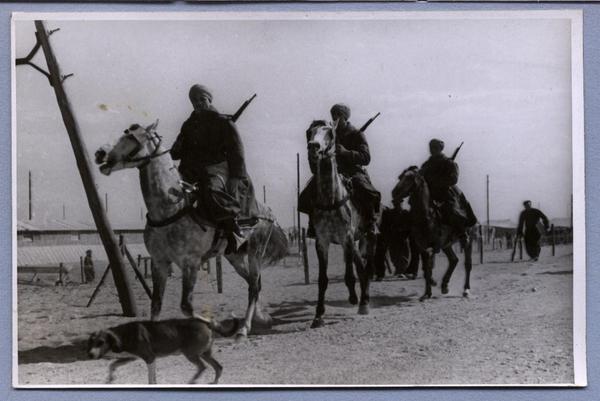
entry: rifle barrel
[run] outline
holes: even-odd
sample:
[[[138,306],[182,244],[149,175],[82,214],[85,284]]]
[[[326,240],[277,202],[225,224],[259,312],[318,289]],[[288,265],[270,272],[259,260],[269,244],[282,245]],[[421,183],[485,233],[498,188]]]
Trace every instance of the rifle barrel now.
[[[381,113],[379,111],[376,115],[371,118],[361,127],[359,131],[362,132],[364,132],[369,126]]]

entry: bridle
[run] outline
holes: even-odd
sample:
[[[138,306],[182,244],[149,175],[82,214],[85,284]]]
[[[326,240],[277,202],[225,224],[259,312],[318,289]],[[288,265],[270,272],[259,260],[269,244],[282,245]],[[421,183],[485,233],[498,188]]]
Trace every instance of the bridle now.
[[[153,159],[161,156],[170,152],[170,148],[159,153],[160,146],[162,142],[162,136],[156,133],[156,131],[149,132],[144,129],[146,138],[150,140],[154,147],[153,151],[149,155],[136,157],[134,156],[143,148],[143,144],[134,134],[130,132],[130,128],[123,131],[127,138],[133,139],[136,143],[136,147],[128,154],[124,160],[127,163],[136,163],[141,161],[144,162],[136,167],[140,169],[146,166]],[[135,131],[139,126],[134,126],[131,127]]]

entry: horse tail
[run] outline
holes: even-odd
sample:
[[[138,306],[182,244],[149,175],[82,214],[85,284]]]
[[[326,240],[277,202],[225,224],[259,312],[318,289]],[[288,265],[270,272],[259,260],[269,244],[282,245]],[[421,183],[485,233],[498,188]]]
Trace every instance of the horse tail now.
[[[275,222],[271,222],[270,224],[264,226],[262,230],[266,236],[262,242],[260,247],[258,247],[257,251],[261,252],[261,259],[265,265],[272,265],[281,260],[288,254],[288,241],[287,236],[282,228]]]

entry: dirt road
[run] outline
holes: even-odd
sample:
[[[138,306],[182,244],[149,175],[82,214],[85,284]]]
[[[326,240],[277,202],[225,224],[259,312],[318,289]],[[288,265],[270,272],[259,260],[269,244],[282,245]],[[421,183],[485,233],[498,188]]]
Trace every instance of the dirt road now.
[[[434,288],[434,298],[425,302],[417,301],[424,288],[422,277],[412,282],[391,278],[371,283],[371,314],[359,317],[356,306],[348,305],[340,249],[331,249],[330,280],[326,305],[326,327],[310,330],[317,293],[317,264],[311,249],[311,285],[304,285],[302,269],[295,258],[288,258],[285,264],[264,269],[262,303],[274,318],[274,328],[251,335],[245,343],[237,344],[232,339],[218,339],[214,354],[224,367],[221,384],[431,384],[569,383],[573,381],[572,332],[572,249],[566,246],[557,248],[557,257],[551,257],[549,249],[544,247],[539,263],[507,263],[509,251],[486,254],[486,264],[474,266],[471,282],[472,296],[468,299],[462,298],[463,268],[459,264],[450,284],[450,294],[442,296],[438,288]],[[21,384],[102,384],[106,378],[108,360],[91,361],[84,355],[84,343],[89,332],[124,322],[113,284],[109,281],[92,307],[84,308],[94,285],[76,285],[58,288],[40,283],[33,285],[20,284],[18,290],[19,380]],[[195,305],[200,310],[209,310],[224,318],[231,312],[242,317],[247,297],[245,284],[229,266],[224,265],[224,294],[217,294],[214,275],[201,274],[196,288]],[[194,367],[180,355],[158,360],[158,383],[185,384],[193,374]],[[147,375],[142,361],[117,371],[117,384],[145,384]],[[180,278],[169,279],[163,317],[179,317]],[[139,283],[133,282],[140,311],[147,317],[149,302]],[[440,280],[446,263],[440,259],[433,275]],[[209,383],[214,375],[208,368],[198,383]]]

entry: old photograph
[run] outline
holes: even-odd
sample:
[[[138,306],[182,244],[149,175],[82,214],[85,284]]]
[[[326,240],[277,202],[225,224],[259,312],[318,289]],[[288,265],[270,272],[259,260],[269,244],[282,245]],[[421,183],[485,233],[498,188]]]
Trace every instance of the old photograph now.
[[[163,13],[14,13],[12,20],[13,251],[13,386],[22,388],[85,387],[450,386],[586,386],[585,343],[585,239],[582,12],[555,11]]]

